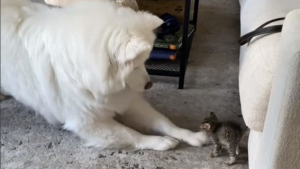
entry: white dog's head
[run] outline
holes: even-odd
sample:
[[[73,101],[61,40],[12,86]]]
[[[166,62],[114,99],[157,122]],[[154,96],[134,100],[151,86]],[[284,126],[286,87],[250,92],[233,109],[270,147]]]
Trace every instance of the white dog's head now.
[[[114,74],[112,77],[115,84],[113,84],[122,88],[128,87],[133,90],[141,92],[152,87],[152,83],[148,74],[145,66],[145,62],[149,57],[150,53],[152,49],[155,38],[154,30],[163,23],[161,19],[151,14],[144,12],[133,12],[137,20],[134,22],[127,23],[128,27],[124,27],[118,31],[118,36],[114,37],[113,36],[111,40],[115,43],[107,46],[112,48],[110,58],[110,69],[114,70]],[[130,9],[122,9],[125,11]],[[111,71],[108,72],[111,73]]]
[[[146,12],[136,12],[129,8],[119,8],[113,12],[117,14],[116,18],[112,18],[116,15],[112,14],[109,22],[113,26],[107,25],[107,29],[111,29],[108,34],[109,34],[107,46],[109,61],[109,65],[107,73],[108,74],[107,85],[106,87],[108,92],[116,92],[128,88],[138,92],[141,92],[152,87],[152,83],[148,74],[145,66],[145,62],[149,57],[156,36],[154,32],[163,22],[161,19],[156,16]]]
[[[63,62],[53,59],[58,64],[65,64],[61,66],[69,77],[69,82],[86,90],[94,96],[118,92],[128,88],[140,92],[146,89],[151,88],[152,84],[149,76],[145,68],[145,62],[149,57],[156,36],[154,32],[163,22],[159,17],[146,12],[137,12],[129,8],[124,7],[120,7],[110,1],[81,1],[57,10],[62,12],[54,12],[50,14],[52,19],[47,26],[47,30],[49,31],[47,39],[55,38],[55,43],[49,43],[47,47],[51,53],[55,52],[54,56]]]
[[[125,46],[120,48],[117,55],[118,74],[119,75],[115,77],[118,78],[123,82],[120,82],[124,84],[131,89],[136,91],[141,92],[152,87],[152,83],[148,74],[145,66],[145,62],[148,58],[153,46],[153,42],[155,37],[153,31],[154,30],[145,30],[150,32],[148,34],[142,34],[133,32],[123,44]],[[149,14],[144,14],[147,17],[154,17]],[[158,23],[151,23],[156,25]],[[150,24],[151,20],[150,18]],[[116,65],[111,65],[114,66]]]

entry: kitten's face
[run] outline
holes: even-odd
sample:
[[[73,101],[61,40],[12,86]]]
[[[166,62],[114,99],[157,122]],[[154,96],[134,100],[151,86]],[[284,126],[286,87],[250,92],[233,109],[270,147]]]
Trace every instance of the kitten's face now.
[[[213,112],[211,112],[209,117],[206,117],[203,121],[200,126],[200,129],[207,131],[212,131],[217,123],[218,123],[218,120],[216,116]]]

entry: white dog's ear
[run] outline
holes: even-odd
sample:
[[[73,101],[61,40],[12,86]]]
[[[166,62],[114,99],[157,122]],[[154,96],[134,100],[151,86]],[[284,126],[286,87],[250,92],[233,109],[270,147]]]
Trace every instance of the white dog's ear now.
[[[128,61],[130,61],[134,59],[140,55],[141,53],[149,51],[149,53],[151,49],[151,45],[146,41],[141,38],[137,37],[131,37],[124,45],[122,48],[122,50],[118,52],[119,54],[118,59],[119,63],[124,63]]]
[[[154,30],[163,24],[163,20],[156,16],[152,14],[147,12],[143,12],[142,14],[143,16],[143,20],[145,24],[149,28],[152,30]]]

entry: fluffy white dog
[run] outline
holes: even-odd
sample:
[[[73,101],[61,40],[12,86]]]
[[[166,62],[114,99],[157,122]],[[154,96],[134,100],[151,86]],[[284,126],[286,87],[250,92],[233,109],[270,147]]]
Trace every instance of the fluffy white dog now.
[[[50,124],[63,124],[64,128],[73,132],[87,141],[87,145],[103,148],[121,148],[167,150],[175,147],[179,140],[194,146],[200,146],[208,140],[207,135],[201,132],[196,133],[177,127],[165,117],[154,109],[140,94],[144,90],[150,88],[152,84],[146,71],[144,63],[148,57],[153,45],[155,37],[154,30],[162,24],[162,20],[155,16],[145,12],[136,12],[128,8],[124,8],[107,1],[89,1],[77,2],[62,8],[50,8],[45,5],[34,3],[27,0],[1,0],[1,91],[12,96],[17,100],[41,113]],[[165,136],[145,135],[137,131],[152,130]],[[116,115],[121,116],[121,121],[114,120]]]

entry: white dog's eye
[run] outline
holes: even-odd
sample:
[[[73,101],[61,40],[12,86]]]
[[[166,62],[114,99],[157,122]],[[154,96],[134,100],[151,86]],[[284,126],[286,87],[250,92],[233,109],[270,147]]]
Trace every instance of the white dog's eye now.
[[[139,67],[135,67],[134,70],[137,70],[138,68]]]

